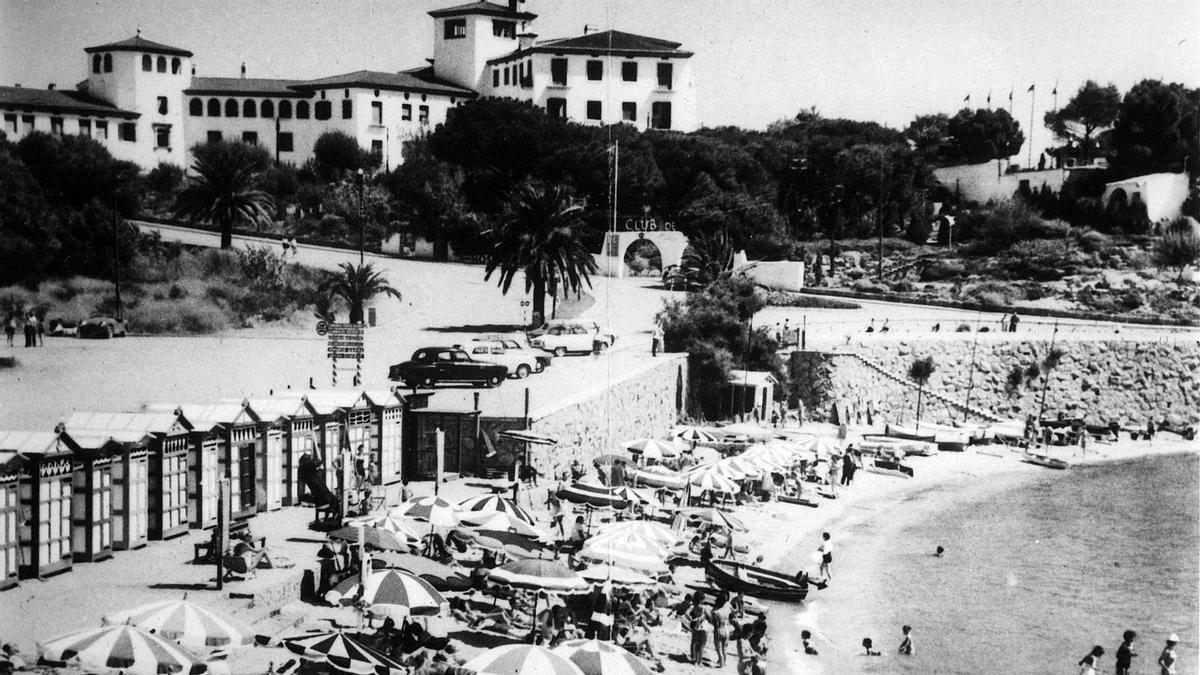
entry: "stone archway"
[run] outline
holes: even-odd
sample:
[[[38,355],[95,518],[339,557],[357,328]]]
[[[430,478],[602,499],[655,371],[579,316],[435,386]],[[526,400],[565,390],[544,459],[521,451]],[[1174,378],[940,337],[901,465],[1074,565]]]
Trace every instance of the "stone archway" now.
[[[678,231],[669,230],[665,231],[623,231],[606,233],[602,249],[595,257],[600,274],[620,278],[627,275],[625,260],[625,254],[637,241],[644,240],[654,245],[660,254],[662,269],[681,264],[683,253],[689,243],[687,237]]]
[[[1118,188],[1112,191],[1107,204],[1108,211],[1123,214],[1129,209],[1129,200],[1125,190],[1122,188]]]
[[[647,275],[660,276],[664,269],[661,251],[653,241],[645,238],[634,239],[626,248],[622,258],[626,268],[626,273],[635,276]]]

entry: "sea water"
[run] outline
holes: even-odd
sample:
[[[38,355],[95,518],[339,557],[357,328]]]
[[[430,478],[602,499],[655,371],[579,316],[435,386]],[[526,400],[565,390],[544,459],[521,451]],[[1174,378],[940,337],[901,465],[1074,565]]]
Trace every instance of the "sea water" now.
[[[1112,672],[1115,653],[1125,629],[1138,631],[1133,673],[1159,673],[1154,663],[1169,633],[1180,634],[1178,673],[1196,673],[1200,607],[1200,456],[1190,454],[1146,458],[1114,463],[973,481],[946,491],[926,490],[859,520],[835,560],[834,581],[843,591],[831,588],[820,610],[823,635],[840,654],[861,654],[861,637],[871,636],[882,657],[854,656],[833,670],[861,672],[964,673],[1078,673],[1077,662],[1096,644],[1106,648],[1099,672]],[[914,626],[915,657],[896,655],[903,624]],[[856,597],[858,604],[846,613],[830,604],[839,598]],[[942,557],[932,556],[938,545],[947,549]]]

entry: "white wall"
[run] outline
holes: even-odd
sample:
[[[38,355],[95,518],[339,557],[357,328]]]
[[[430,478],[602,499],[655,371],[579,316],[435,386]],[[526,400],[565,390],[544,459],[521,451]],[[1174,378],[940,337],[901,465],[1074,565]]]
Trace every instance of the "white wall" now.
[[[93,54],[85,54],[89,93],[110,103],[120,109],[138,113],[135,143],[118,142],[113,152],[114,156],[135,162],[147,170],[161,163],[170,163],[183,166],[187,160],[186,154],[185,103],[181,92],[191,84],[191,58],[130,51],[106,52],[112,56],[113,72],[92,73]],[[163,148],[156,147],[155,125],[170,125],[170,146]],[[151,68],[149,72],[142,70],[142,57],[147,54],[151,60]],[[158,100],[159,96],[167,98],[167,113],[160,113]],[[166,61],[166,72],[158,72],[157,63],[160,57]],[[179,59],[178,72],[171,72],[173,59]],[[117,138],[116,129],[110,129],[110,136]]]
[[[403,163],[403,143],[431,131],[445,121],[448,110],[464,101],[464,97],[362,88],[350,90],[355,106],[354,135],[364,149],[371,150],[372,141],[379,140],[383,143],[386,166],[390,171]],[[382,125],[373,124],[372,104],[376,101],[382,102]],[[420,106],[429,106],[429,120],[425,125],[420,122]],[[405,104],[411,106],[411,119],[403,120]]]
[[[63,135],[76,135],[80,133],[80,122],[85,120],[90,123],[91,131],[90,136],[106,147],[115,158],[134,162],[138,152],[135,144],[118,140],[117,125],[128,120],[112,117],[101,117],[89,115],[63,114],[44,112],[25,112],[15,109],[0,108],[0,128],[5,134],[9,142],[16,142],[28,135],[23,119],[30,116],[34,118],[33,131],[52,133],[51,118],[63,118]],[[107,138],[99,137],[96,130],[97,122],[107,123]],[[15,122],[15,129],[11,124],[10,115]]]
[[[1039,171],[1027,171],[1011,174],[1004,173],[1008,163],[1003,160],[992,160],[984,163],[937,168],[933,170],[935,178],[953,194],[956,190],[964,200],[984,203],[990,200],[1000,201],[1011,199],[1018,189],[1022,181],[1028,181],[1031,191],[1038,192],[1044,185],[1057,194],[1061,190],[1068,174],[1067,169],[1050,169]]]
[[[487,61],[507,54],[517,49],[519,42],[515,36],[511,38],[493,36],[493,20],[499,17],[477,15],[436,18],[434,22],[434,69],[437,76],[454,83],[477,91],[481,89]],[[445,22],[465,19],[466,25],[466,37],[448,39],[444,38]],[[525,32],[526,22],[517,21],[516,33]]]
[[[1102,199],[1103,204],[1108,205],[1115,191],[1121,189],[1125,190],[1127,203],[1131,203],[1135,193],[1140,195],[1147,208],[1147,214],[1151,222],[1169,221],[1181,216],[1182,206],[1188,195],[1188,176],[1184,173],[1157,173],[1135,177],[1122,181],[1107,184]]]

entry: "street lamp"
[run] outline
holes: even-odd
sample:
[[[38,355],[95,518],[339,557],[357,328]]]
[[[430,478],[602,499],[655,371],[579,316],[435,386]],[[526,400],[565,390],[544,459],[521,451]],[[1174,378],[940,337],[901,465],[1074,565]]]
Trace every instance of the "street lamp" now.
[[[356,175],[356,184],[359,188],[358,217],[360,229],[360,267],[365,263],[365,222],[363,214],[363,205],[365,190],[365,175],[363,169],[359,168]]]

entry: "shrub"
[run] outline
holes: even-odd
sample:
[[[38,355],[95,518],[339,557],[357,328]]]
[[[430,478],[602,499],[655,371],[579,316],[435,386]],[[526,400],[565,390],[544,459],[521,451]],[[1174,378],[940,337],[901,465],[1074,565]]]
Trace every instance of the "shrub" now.
[[[193,298],[180,300],[158,301],[150,300],[127,312],[130,331],[136,333],[159,334],[207,334],[221,331],[229,327],[228,318],[219,308]]]
[[[900,293],[910,293],[915,292],[916,288],[914,283],[906,279],[902,279],[889,284],[892,291]]]
[[[966,270],[964,265],[961,261],[953,260],[935,260],[931,264],[924,266],[920,274],[920,280],[923,282],[929,282],[942,281],[961,278],[965,276]]]
[[[1039,300],[1045,298],[1047,295],[1045,288],[1040,284],[1035,283],[1025,284],[1024,289],[1025,299],[1033,301]]]
[[[857,303],[818,295],[780,291],[767,291],[763,293],[764,303],[770,306],[834,309],[858,309],[862,306]]]
[[[1159,267],[1168,268],[1175,268],[1180,271],[1177,280],[1182,279],[1182,273],[1184,268],[1200,259],[1200,223],[1188,216],[1181,216],[1171,223],[1154,246],[1154,261]]]
[[[169,193],[175,190],[182,184],[184,177],[184,172],[182,168],[174,164],[166,163],[161,163],[147,174],[146,185],[153,191],[161,193]]]
[[[1138,309],[1143,306],[1144,302],[1142,297],[1137,291],[1129,290],[1122,294],[1119,302],[1121,307],[1128,311],[1133,311]]]
[[[863,279],[861,280],[855,281],[851,288],[856,292],[867,293],[883,293],[889,290],[887,286],[869,279]]]
[[[959,227],[962,237],[973,241],[971,248],[973,253],[983,255],[993,254],[1020,242],[1042,238],[1060,238],[1070,233],[1070,226],[1060,221],[1049,222],[1044,220],[1031,208],[1020,199],[1003,202],[965,213],[959,219]]]
[[[1081,249],[1086,252],[1093,253],[1107,252],[1112,246],[1112,240],[1109,236],[1091,229],[1086,229],[1079,234],[1077,238],[1078,243]]]

